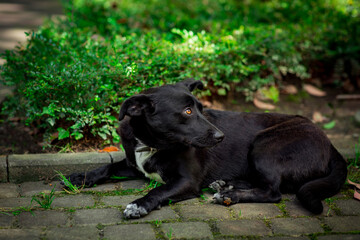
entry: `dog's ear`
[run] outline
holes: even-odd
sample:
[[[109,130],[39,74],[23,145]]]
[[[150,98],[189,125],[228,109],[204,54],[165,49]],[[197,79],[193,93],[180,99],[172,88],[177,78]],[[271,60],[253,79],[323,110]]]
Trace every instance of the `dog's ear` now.
[[[144,112],[145,108],[151,110],[153,107],[151,101],[149,97],[145,95],[136,95],[126,100],[123,104],[120,111],[119,118],[120,122],[125,116],[126,115],[132,117],[141,116]]]
[[[188,88],[190,92],[191,92],[196,89],[198,89],[202,90],[204,87],[203,83],[200,81],[196,81],[196,80],[192,78],[188,78],[181,82],[183,84]]]

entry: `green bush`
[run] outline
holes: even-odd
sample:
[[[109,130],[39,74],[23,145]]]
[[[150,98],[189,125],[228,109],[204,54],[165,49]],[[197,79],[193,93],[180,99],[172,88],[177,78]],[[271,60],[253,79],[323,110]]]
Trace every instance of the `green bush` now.
[[[3,104],[2,113],[11,116],[23,116],[28,124],[35,123],[50,133],[58,132],[58,140],[70,138],[78,140],[89,134],[116,142],[120,140],[115,130],[118,126],[117,114],[124,99],[146,88],[179,81],[188,77],[200,79],[216,88],[215,92],[204,92],[208,94],[226,95],[228,91],[236,89],[246,95],[250,100],[256,89],[275,84],[281,84],[282,76],[291,74],[303,80],[309,77],[309,66],[312,61],[325,61],[342,58],[360,60],[360,12],[359,1],[329,0],[319,2],[308,0],[299,1],[259,0],[240,1],[232,0],[153,0],[149,1],[131,0],[112,1],[98,0],[64,1],[65,18],[48,20],[36,33],[28,33],[29,39],[26,45],[4,53],[7,62],[2,69],[3,84],[16,86],[15,95]]]

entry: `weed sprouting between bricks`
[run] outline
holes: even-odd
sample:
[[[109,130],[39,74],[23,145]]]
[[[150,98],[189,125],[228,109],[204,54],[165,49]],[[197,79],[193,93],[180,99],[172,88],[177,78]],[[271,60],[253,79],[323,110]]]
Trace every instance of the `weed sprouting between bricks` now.
[[[39,195],[35,196],[32,197],[31,204],[34,201],[39,204],[40,207],[46,209],[50,209],[51,207],[51,205],[55,197],[55,189],[56,185],[54,185],[54,186],[50,192],[51,193],[40,193]]]

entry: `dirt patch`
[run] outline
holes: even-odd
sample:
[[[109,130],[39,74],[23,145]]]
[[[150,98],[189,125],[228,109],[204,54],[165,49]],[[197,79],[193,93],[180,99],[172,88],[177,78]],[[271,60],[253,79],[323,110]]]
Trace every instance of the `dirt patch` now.
[[[39,153],[46,152],[39,144],[40,140],[42,140],[37,137],[33,137],[31,134],[31,129],[18,122],[3,122],[0,126],[0,155],[13,154],[35,153]]]

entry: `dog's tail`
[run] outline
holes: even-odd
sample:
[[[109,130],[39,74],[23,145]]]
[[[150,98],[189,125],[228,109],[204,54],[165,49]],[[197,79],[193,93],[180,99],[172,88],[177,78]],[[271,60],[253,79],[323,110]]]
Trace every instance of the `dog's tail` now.
[[[308,182],[301,187],[297,193],[297,197],[305,208],[315,214],[320,214],[323,210],[323,206],[321,200],[332,196],[339,192],[345,181],[347,176],[347,169],[346,162],[337,150],[331,145],[329,166],[330,168],[330,173],[328,176]]]

